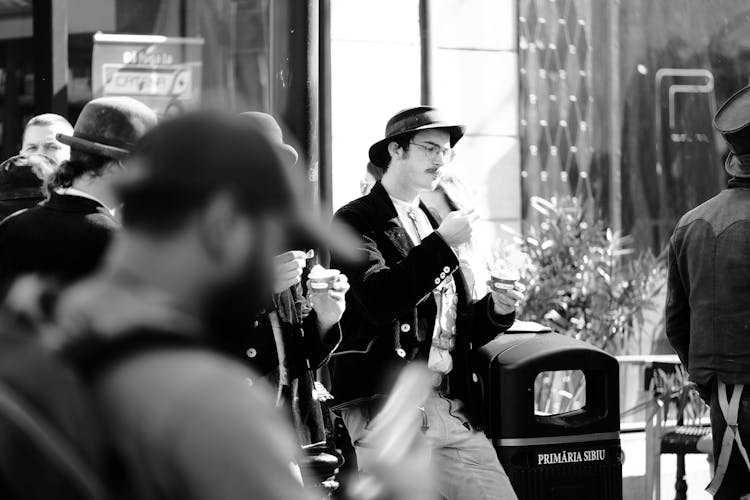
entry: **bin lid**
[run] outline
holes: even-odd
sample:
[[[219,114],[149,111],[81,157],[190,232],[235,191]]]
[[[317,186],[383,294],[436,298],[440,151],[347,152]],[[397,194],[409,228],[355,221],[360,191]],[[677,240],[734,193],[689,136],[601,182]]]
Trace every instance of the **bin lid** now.
[[[602,350],[588,343],[557,333],[536,334],[532,333],[516,333],[518,334],[504,335],[500,336],[485,345],[478,350],[481,358],[488,364],[497,362],[505,366],[520,364],[533,365],[539,361],[546,360],[563,355],[567,356],[576,355],[583,355],[589,360],[599,358],[603,365],[613,362],[617,363],[617,359]]]

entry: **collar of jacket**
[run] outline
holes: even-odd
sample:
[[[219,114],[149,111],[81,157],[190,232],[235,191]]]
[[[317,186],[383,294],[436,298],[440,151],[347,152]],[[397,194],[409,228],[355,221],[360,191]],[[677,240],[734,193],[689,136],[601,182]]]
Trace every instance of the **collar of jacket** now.
[[[750,178],[744,178],[732,177],[728,182],[728,188],[732,189],[733,188],[750,188]]]
[[[108,209],[102,204],[90,198],[69,194],[64,194],[52,192],[49,198],[42,204],[47,208],[58,211],[80,213],[87,214],[100,213],[108,217],[113,218]]]
[[[414,246],[408,234],[402,225],[395,207],[391,198],[382,183],[378,182],[372,189],[369,196],[375,206],[376,212],[382,216],[383,231],[405,257]],[[432,227],[434,228],[438,227],[438,222],[430,210],[420,201],[419,205],[427,217]]]

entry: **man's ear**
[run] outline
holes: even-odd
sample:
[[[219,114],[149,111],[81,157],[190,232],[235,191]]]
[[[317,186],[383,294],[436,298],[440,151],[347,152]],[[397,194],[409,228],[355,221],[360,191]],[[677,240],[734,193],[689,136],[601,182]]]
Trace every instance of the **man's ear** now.
[[[388,151],[392,159],[393,158],[400,158],[403,152],[402,148],[401,148],[397,142],[394,141],[389,143],[388,147]]]
[[[250,235],[246,234],[250,229],[249,225],[242,223],[242,219],[237,209],[236,203],[228,193],[220,193],[211,198],[204,209],[199,221],[199,233],[202,244],[208,256],[215,261],[224,261],[233,255],[242,253],[247,239]]]

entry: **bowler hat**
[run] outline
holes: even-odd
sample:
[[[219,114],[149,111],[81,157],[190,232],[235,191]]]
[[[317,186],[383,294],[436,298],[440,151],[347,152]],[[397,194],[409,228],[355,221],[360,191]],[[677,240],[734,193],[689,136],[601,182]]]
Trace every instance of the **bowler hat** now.
[[[450,143],[452,148],[465,134],[465,126],[449,122],[438,109],[428,106],[420,106],[401,110],[388,121],[385,132],[385,138],[372,145],[369,150],[369,157],[373,164],[384,169],[390,163],[390,156],[387,148],[390,143],[406,134],[431,129],[446,129],[450,134]]]
[[[714,119],[714,126],[722,135],[729,145],[730,153],[725,162],[725,170],[733,177],[750,178],[750,86],[742,89],[730,97],[720,108],[717,112]]]
[[[298,160],[298,153],[292,146],[284,142],[282,130],[280,126],[273,116],[266,113],[255,111],[241,113],[242,116],[251,120],[278,148],[282,156],[292,164],[296,164]]]
[[[157,124],[157,116],[154,111],[141,102],[129,97],[103,97],[92,100],[85,105],[75,125],[72,135],[58,134],[57,139],[62,143],[71,146],[72,154],[78,151],[119,160],[127,158],[133,150],[137,141],[150,129]]]

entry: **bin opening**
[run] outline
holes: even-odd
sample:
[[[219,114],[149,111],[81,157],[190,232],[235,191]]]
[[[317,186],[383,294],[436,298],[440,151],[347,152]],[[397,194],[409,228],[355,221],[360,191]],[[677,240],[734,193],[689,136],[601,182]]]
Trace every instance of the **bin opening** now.
[[[534,386],[534,412],[537,417],[563,416],[583,409],[586,405],[586,378],[582,370],[561,370],[557,371],[547,371],[541,372],[536,376]]]

